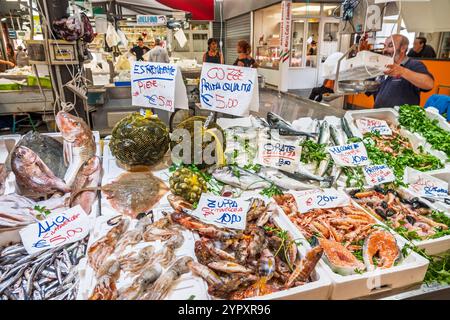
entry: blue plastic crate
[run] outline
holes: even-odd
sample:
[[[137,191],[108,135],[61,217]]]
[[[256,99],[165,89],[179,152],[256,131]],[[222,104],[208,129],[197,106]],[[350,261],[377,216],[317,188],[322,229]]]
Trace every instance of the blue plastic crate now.
[[[131,81],[120,81],[118,82],[114,82],[115,86],[118,87],[122,87],[131,86]]]

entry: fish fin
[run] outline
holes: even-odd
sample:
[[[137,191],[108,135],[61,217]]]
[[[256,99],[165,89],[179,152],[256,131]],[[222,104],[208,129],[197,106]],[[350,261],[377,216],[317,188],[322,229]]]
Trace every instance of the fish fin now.
[[[68,142],[64,140],[63,145],[64,164],[67,168],[69,165],[72,161],[72,143]]]

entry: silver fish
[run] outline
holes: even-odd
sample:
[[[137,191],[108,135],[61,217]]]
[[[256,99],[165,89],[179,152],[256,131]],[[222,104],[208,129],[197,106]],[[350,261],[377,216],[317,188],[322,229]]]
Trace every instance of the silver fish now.
[[[315,137],[315,134],[306,132],[304,132],[293,129],[292,125],[282,118],[274,113],[270,112],[268,112],[267,117],[267,121],[271,129],[278,129],[280,134],[280,135],[297,136],[302,136]]]
[[[344,145],[346,142],[346,136],[344,139],[344,133],[337,129],[337,127],[333,125],[330,125],[330,129],[331,137],[333,141],[336,146]]]
[[[229,185],[245,190],[252,190],[265,188],[270,187],[272,183],[268,180],[260,176],[249,171],[236,166],[227,166],[215,169],[212,174],[216,180]]]

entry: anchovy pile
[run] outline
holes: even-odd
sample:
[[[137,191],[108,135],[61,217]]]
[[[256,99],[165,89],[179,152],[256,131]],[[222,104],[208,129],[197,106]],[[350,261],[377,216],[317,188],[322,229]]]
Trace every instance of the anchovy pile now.
[[[78,242],[29,255],[22,244],[12,245],[0,251],[0,300],[75,300],[77,294],[79,278],[75,267],[86,253],[87,241],[83,240]]]

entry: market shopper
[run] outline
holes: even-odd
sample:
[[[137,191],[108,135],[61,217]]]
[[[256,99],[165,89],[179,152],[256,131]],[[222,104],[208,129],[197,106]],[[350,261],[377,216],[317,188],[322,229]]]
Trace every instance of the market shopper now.
[[[250,56],[251,48],[248,42],[244,40],[242,40],[238,42],[237,49],[238,57],[234,63],[235,66],[249,67],[253,68],[257,68],[259,66],[258,65],[255,60]]]
[[[156,38],[155,43],[155,47],[149,51],[149,60],[150,62],[169,63],[170,61],[169,55],[166,49],[162,47],[161,40]]]
[[[434,86],[434,78],[423,63],[418,60],[408,58],[407,53],[409,42],[408,38],[400,34],[396,34],[386,39],[385,43],[384,54],[394,57],[394,64],[388,65],[378,90],[375,94],[375,108],[400,106],[405,104],[416,105],[420,104],[420,93],[430,91]]]
[[[211,39],[208,39],[208,51],[204,53],[203,58],[203,62],[211,63],[222,64],[224,63],[224,59],[222,54],[218,49],[218,43],[217,39],[213,38],[209,38]]]
[[[408,57],[415,58],[436,58],[436,53],[434,49],[429,45],[427,45],[427,41],[426,38],[422,37],[417,37],[414,41],[413,47],[408,53]]]
[[[139,38],[138,41],[138,45],[130,49],[130,53],[134,54],[136,56],[136,60],[138,61],[142,61],[144,60],[143,57],[150,49],[148,47],[144,46],[144,43],[143,38]]]

